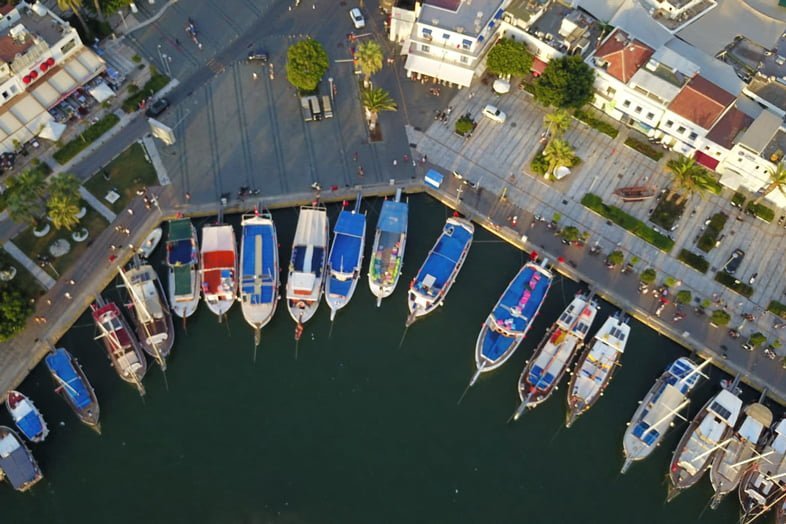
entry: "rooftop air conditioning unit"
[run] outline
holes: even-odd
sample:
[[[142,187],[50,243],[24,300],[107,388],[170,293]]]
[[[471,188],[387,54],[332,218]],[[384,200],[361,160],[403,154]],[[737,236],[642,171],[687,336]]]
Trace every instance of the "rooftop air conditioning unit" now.
[[[659,63],[654,60],[649,60],[645,65],[646,69],[653,72],[657,70]]]
[[[24,41],[26,34],[26,29],[22,24],[18,24],[9,30],[9,34],[13,40],[18,41]]]

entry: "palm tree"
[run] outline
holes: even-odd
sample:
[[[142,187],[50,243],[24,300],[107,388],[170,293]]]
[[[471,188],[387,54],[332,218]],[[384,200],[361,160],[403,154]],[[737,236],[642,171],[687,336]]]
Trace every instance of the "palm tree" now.
[[[570,167],[573,163],[574,156],[574,151],[569,143],[561,139],[553,139],[544,149],[543,154],[549,165],[546,175],[553,173],[554,169],[560,166]]]
[[[777,189],[786,197],[786,168],[783,164],[779,163],[774,170],[770,170],[768,174],[769,176],[769,181],[768,185],[764,187],[760,195],[754,199],[753,204],[757,205],[761,200],[772,192]]]
[[[44,212],[44,196],[46,192],[46,182],[45,175],[37,170],[27,170],[17,176],[9,179],[6,184],[5,198],[10,217],[13,221],[37,226]]]
[[[544,116],[544,123],[547,127],[547,132],[551,139],[559,139],[570,127],[572,120],[572,115],[567,111],[563,109],[558,109],[550,113],[549,113]]]
[[[80,221],[76,216],[79,212],[78,202],[64,196],[59,195],[55,195],[48,200],[48,213],[53,225],[58,229],[64,228],[70,230]]]
[[[87,26],[85,21],[82,16],[81,11],[83,4],[83,0],[56,0],[58,8],[62,11],[66,11],[71,10],[75,15],[79,21],[86,35],[91,33]]]
[[[364,85],[367,86],[371,76],[383,68],[383,52],[381,47],[376,41],[368,40],[359,45],[355,53],[355,57],[361,70],[364,75]]]
[[[378,113],[384,111],[397,111],[397,105],[388,92],[381,88],[368,88],[361,91],[361,97],[362,103],[366,110],[368,120],[370,129],[374,129],[376,125]]]
[[[704,168],[697,164],[694,158],[690,157],[681,156],[678,158],[669,160],[666,165],[666,169],[674,176],[669,194],[667,198],[672,199],[674,195],[683,192],[679,196],[676,203],[680,204],[694,193],[698,193],[700,196],[711,187],[712,183],[711,177]]]
[[[80,182],[73,174],[67,173],[61,173],[51,178],[49,182],[49,192],[51,197],[58,196],[65,197],[77,202],[81,199],[79,192]]]

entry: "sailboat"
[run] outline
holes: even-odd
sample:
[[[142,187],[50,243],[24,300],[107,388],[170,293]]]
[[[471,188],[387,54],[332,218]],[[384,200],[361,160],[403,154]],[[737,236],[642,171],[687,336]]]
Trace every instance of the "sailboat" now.
[[[161,284],[155,271],[150,264],[140,264],[136,259],[129,270],[118,269],[131,300],[130,306],[133,312],[132,316],[139,341],[144,351],[157,361],[162,370],[166,370],[166,361],[173,346],[174,340],[174,329],[171,316]]]
[[[63,348],[57,348],[45,357],[45,364],[56,384],[56,392],[59,392],[82,422],[100,433],[100,408],[94,391],[83,370],[74,357]]]
[[[518,392],[521,403],[514,414],[514,420],[518,419],[526,409],[532,409],[546,401],[557,388],[577,352],[583,343],[595,319],[598,307],[591,295],[578,294],[574,298],[547,332],[545,336],[523,370],[518,383]]]
[[[198,243],[196,230],[189,218],[174,219],[168,222],[168,236],[166,244],[166,263],[168,267],[168,295],[172,310],[175,315],[184,319],[190,316],[196,311],[199,301],[201,284],[200,280],[201,274],[198,270]]]
[[[728,389],[723,389],[708,401],[695,417],[682,437],[672,457],[669,470],[670,484],[668,492],[667,501],[672,500],[683,490],[693,486],[701,477],[710,465],[715,453],[728,444],[731,435],[742,408],[742,402],[738,396]]]
[[[366,232],[366,215],[359,212],[361,201],[359,196],[352,212],[342,208],[334,229],[334,238],[327,264],[327,277],[325,287],[325,300],[331,311],[329,320],[333,321],[338,310],[346,306],[349,302],[355,290],[361,272]]]
[[[410,313],[407,319],[406,326],[411,325],[418,318],[428,314],[442,304],[463,265],[470,248],[474,233],[474,225],[468,220],[457,217],[452,217],[447,219],[446,223],[440,236],[410,285],[408,296],[408,305]]]
[[[21,492],[25,492],[43,478],[41,471],[31,452],[24,443],[10,427],[0,426],[0,471],[4,473],[5,477],[14,489]]]
[[[770,437],[761,452],[761,458],[753,468],[748,469],[741,479],[739,486],[739,498],[743,511],[741,522],[747,524],[766,514],[771,509],[777,507],[778,513],[782,515],[782,507],[786,499],[786,418],[782,418],[774,427]]]
[[[16,426],[19,430],[30,442],[37,443],[43,442],[47,436],[49,432],[47,425],[41,413],[36,407],[31,400],[19,391],[12,390],[8,392],[5,402],[7,408]]]
[[[723,497],[738,487],[743,474],[755,464],[763,456],[758,454],[759,444],[773,422],[773,413],[765,406],[758,402],[750,404],[744,408],[744,416],[738,429],[733,432],[731,439],[727,445],[719,450],[715,455],[710,468],[710,480],[715,493],[711,501],[711,508],[716,509]]]
[[[265,211],[243,215],[241,223],[242,230],[240,268],[240,299],[243,316],[255,331],[255,345],[259,344],[262,328],[273,318],[279,298],[279,269],[277,232],[270,212]]]
[[[601,396],[612,379],[629,338],[630,330],[627,319],[623,313],[616,313],[608,318],[579,357],[570,380],[567,400],[568,410],[566,421],[566,427],[570,427],[580,415],[588,411]]]
[[[231,307],[237,297],[237,264],[236,239],[232,225],[216,224],[205,225],[202,230],[201,261],[202,283],[202,291],[204,299],[209,309],[218,316],[220,321]]]
[[[475,352],[476,372],[469,385],[474,385],[481,373],[496,369],[504,364],[513,354],[527,335],[544,302],[553,281],[553,274],[546,268],[547,260],[539,264],[530,261],[522,267],[511,281],[484,322],[476,341]]]
[[[697,384],[701,376],[701,369],[711,361],[706,359],[699,367],[687,357],[680,357],[667,367],[639,404],[628,425],[623,438],[623,450],[625,458],[621,473],[625,474],[633,463],[647,458],[661,442],[674,420],[689,403],[687,397]]]
[[[288,311],[299,327],[314,316],[323,292],[323,287],[326,271],[329,225],[326,210],[323,206],[301,206],[294,238],[286,288]]]
[[[99,304],[91,304],[92,317],[99,331],[98,337],[102,340],[113,367],[120,378],[136,387],[141,395],[146,394],[142,382],[147,370],[147,361],[138,341],[131,331],[116,304],[112,302],[106,303],[99,297]]]
[[[377,307],[381,306],[381,301],[392,294],[398,282],[402,269],[407,236],[408,220],[408,202],[401,202],[401,189],[397,189],[395,201],[384,200],[377,224],[369,268],[368,278],[371,291],[377,298]]]

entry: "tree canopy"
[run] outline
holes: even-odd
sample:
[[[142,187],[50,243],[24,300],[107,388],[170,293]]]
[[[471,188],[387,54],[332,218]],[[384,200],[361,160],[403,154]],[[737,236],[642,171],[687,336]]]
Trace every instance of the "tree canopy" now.
[[[0,286],[0,342],[6,341],[24,328],[27,318],[33,313],[33,307],[29,300],[18,290],[4,285]]]
[[[527,49],[525,44],[511,39],[500,39],[489,52],[487,57],[486,64],[487,69],[491,72],[498,75],[524,75],[529,72],[533,61],[533,57]]]
[[[534,94],[537,101],[545,105],[561,108],[572,108],[579,109],[591,100],[594,95],[593,87],[595,75],[593,70],[578,56],[564,56],[550,61],[543,73],[534,84]]]
[[[286,74],[289,82],[297,88],[306,91],[311,91],[315,90],[328,68],[329,60],[326,50],[319,42],[309,37],[290,46],[287,52]]]
[[[786,196],[786,167],[782,163],[778,163],[774,170],[770,169],[768,173],[769,179],[769,183],[762,189],[760,194],[753,202],[754,205],[759,203],[764,198],[777,189],[781,192],[782,195]]]
[[[6,183],[5,199],[10,218],[14,221],[20,223],[25,223],[36,226],[44,213],[45,205],[43,197],[46,191],[46,177],[40,170],[31,169],[9,179]]]
[[[368,40],[359,45],[356,50],[355,57],[361,70],[364,75],[366,83],[373,74],[377,73],[383,66],[383,52],[381,47],[376,41]]]
[[[666,169],[673,175],[671,190],[668,196],[669,200],[680,191],[682,193],[676,202],[680,203],[695,193],[700,196],[712,186],[713,180],[710,174],[691,157],[680,156],[680,157],[669,160],[666,165]]]

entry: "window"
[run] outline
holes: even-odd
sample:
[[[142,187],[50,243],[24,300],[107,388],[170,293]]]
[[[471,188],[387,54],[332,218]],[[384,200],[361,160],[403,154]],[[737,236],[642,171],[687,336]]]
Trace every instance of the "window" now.
[[[7,91],[3,91],[2,94],[4,100],[7,100],[9,97],[9,92]]]
[[[655,116],[654,113],[650,112],[648,113],[647,114],[646,119],[650,120],[654,119]]]
[[[611,98],[612,97],[616,94],[616,89],[612,88],[613,87],[608,87],[606,90],[607,96],[608,94]]]
[[[460,62],[466,64],[470,63],[469,62],[469,58],[467,56],[463,56],[463,54],[460,58]]]
[[[637,106],[634,112],[637,114],[640,114],[642,112],[642,108],[639,106]]]
[[[685,132],[686,130],[687,129],[683,126],[681,126],[677,128],[677,133],[681,134]]]
[[[667,127],[671,128],[674,124],[675,123],[671,120],[667,120],[666,124],[666,128]]]
[[[76,41],[75,39],[71,39],[65,44],[61,47],[61,51],[64,55],[65,54],[76,46]]]
[[[689,140],[696,140],[697,136],[698,137],[697,133],[693,132],[691,132],[689,136]]]
[[[470,49],[472,45],[472,42],[473,41],[464,39],[462,42],[462,47],[464,50],[468,50]]]
[[[631,104],[632,103],[628,100],[625,100],[623,103],[623,107],[625,108],[629,108]]]
[[[424,53],[429,53],[430,51],[430,46],[425,44],[422,44],[421,47],[421,51],[426,52]]]
[[[448,33],[443,33],[442,38],[446,40],[450,39],[450,34]]]

